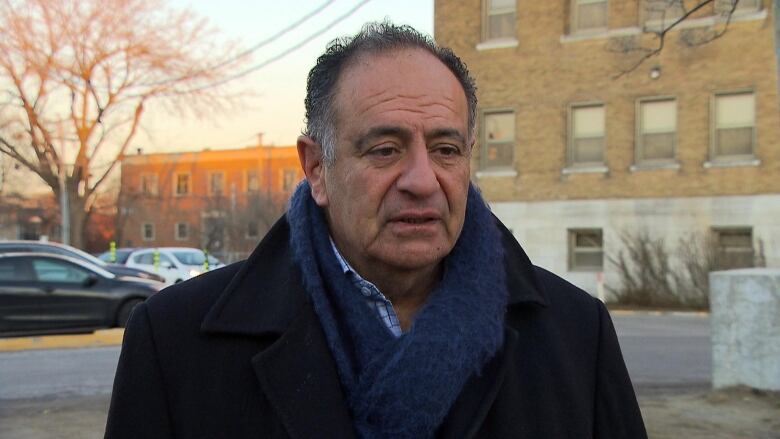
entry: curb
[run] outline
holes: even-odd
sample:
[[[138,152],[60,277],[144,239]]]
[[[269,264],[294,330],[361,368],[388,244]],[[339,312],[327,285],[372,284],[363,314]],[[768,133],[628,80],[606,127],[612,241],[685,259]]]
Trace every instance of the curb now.
[[[123,328],[115,328],[113,329],[98,330],[89,334],[55,335],[9,338],[0,338],[0,352],[11,352],[29,350],[58,349],[93,347],[101,347],[121,345],[124,332]]]
[[[650,310],[633,310],[618,309],[614,310],[609,310],[610,315],[625,316],[641,315],[662,316],[676,316],[699,317],[709,317],[710,313],[707,311],[672,311]]]

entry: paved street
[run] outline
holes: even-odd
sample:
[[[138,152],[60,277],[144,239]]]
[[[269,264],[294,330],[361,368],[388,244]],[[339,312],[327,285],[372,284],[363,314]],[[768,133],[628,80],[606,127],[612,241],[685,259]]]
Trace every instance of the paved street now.
[[[30,398],[72,396],[83,396],[109,394],[119,354],[119,346],[113,347],[78,349],[62,349],[0,353],[0,400]]]
[[[685,389],[710,387],[712,366],[709,317],[691,314],[679,315],[622,315],[618,314],[613,317],[625,360],[634,384],[641,391],[648,391],[654,388],[676,388]]]
[[[0,352],[0,438],[35,439],[52,437],[80,439],[101,437],[106,415],[113,376],[119,353],[119,346],[81,349],[61,349],[13,352]],[[619,313],[613,317],[629,370],[640,395],[709,387],[711,363],[708,317],[688,315],[628,315]]]

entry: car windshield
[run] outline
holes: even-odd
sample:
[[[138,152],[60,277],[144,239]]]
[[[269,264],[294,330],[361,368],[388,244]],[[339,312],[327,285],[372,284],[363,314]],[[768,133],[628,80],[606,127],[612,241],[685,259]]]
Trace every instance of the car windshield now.
[[[115,263],[120,264],[125,264],[129,256],[133,251],[133,249],[117,249],[115,253],[116,255],[116,259]],[[110,250],[99,255],[98,258],[108,263],[112,263],[111,259],[111,255]]]
[[[173,254],[176,259],[185,265],[203,265],[205,261],[205,257],[203,252],[197,251],[174,251]],[[212,265],[220,264],[220,261],[216,258],[210,255],[208,257],[209,264]]]

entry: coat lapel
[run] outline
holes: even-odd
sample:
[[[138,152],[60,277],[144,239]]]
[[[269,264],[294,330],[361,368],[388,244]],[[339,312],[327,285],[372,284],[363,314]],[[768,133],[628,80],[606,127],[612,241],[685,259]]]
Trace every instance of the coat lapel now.
[[[298,438],[331,437],[346,438],[354,437],[352,423],[341,388],[336,368],[317,317],[312,308],[308,305],[301,314],[275,343],[252,359],[252,363],[257,377],[265,394],[280,416],[291,437]]]
[[[276,340],[251,358],[251,363],[260,387],[281,420],[289,435],[294,438],[329,437],[352,438],[354,432],[336,368],[320,324],[301,283],[301,275],[291,256],[289,246],[289,227],[285,216],[275,224],[222,293],[202,322],[201,332],[216,334],[230,334]]]
[[[509,353],[515,351],[518,338],[517,332],[510,328],[505,328],[505,342],[502,348],[485,366],[480,375],[472,376],[467,382],[444,421],[439,431],[438,437],[449,439],[466,439],[476,437],[501,388],[511,360]]]

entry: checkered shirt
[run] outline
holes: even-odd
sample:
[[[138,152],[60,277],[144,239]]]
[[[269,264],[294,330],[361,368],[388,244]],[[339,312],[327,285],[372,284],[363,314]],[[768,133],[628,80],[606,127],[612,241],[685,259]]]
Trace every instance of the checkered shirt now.
[[[366,298],[366,302],[377,314],[380,319],[395,337],[400,337],[403,333],[396,313],[390,300],[386,298],[374,284],[366,280],[357,273],[341,255],[331,237],[330,241],[334,253],[343,271],[354,285]]]

